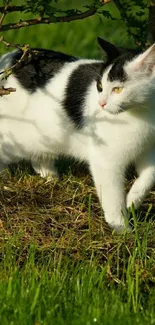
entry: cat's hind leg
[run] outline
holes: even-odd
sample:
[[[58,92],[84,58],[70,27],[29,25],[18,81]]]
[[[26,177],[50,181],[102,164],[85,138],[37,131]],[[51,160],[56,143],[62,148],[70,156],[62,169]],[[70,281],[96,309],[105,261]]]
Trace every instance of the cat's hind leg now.
[[[134,183],[131,188],[127,196],[127,205],[128,209],[133,203],[136,209],[137,208],[142,204],[142,203],[145,198],[148,194],[149,192],[155,184],[155,150],[151,151],[147,156],[143,157],[142,156],[136,164],[136,169],[139,176]]]
[[[34,169],[36,173],[40,175],[42,178],[46,178],[50,180],[50,179],[57,178],[58,178],[58,174],[55,167],[54,162],[54,160],[40,160],[38,161],[34,160],[36,161],[31,161],[33,169]]]

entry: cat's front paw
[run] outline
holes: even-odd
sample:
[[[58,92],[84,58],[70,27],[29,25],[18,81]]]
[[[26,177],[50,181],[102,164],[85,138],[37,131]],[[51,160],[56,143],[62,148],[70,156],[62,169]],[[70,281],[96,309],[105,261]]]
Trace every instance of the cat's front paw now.
[[[113,225],[110,225],[114,232],[118,233],[116,234],[121,234],[127,232],[128,232],[128,233],[132,231],[132,228],[128,225],[119,225],[115,224],[117,225],[111,224]]]
[[[137,196],[137,192],[129,192],[127,196],[127,208],[133,207],[131,206],[134,205],[135,209],[139,208],[141,204],[142,203],[140,198]]]
[[[126,208],[124,208],[122,214],[119,210],[117,214],[113,212],[114,213],[109,214],[105,214],[105,218],[109,225],[116,233],[131,232],[132,229],[129,224],[128,216],[128,212]]]

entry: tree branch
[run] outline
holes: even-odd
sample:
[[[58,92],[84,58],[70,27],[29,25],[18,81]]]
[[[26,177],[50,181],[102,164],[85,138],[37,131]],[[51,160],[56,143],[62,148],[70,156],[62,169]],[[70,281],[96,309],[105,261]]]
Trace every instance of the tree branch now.
[[[68,22],[81,19],[84,19],[93,15],[97,12],[97,8],[94,7],[82,13],[71,16],[67,16],[57,17],[54,16],[50,18],[36,18],[23,21],[20,21],[16,23],[11,24],[11,23],[0,26],[0,32],[6,31],[8,30],[17,29],[34,25],[41,24],[48,24],[62,22]]]
[[[9,13],[17,11],[24,11],[25,7],[23,6],[10,5],[9,7],[8,5],[6,12]],[[4,11],[4,6],[0,6],[0,12],[3,13]]]
[[[7,9],[9,4],[9,0],[7,0],[5,6],[3,8],[2,16],[0,18],[0,27],[1,27],[4,19],[7,13]]]

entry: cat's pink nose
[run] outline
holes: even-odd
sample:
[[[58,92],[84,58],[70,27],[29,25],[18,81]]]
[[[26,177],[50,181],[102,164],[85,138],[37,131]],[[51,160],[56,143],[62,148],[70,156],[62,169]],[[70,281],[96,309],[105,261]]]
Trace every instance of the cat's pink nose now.
[[[106,100],[100,99],[99,102],[99,104],[103,109],[104,107],[107,103]]]

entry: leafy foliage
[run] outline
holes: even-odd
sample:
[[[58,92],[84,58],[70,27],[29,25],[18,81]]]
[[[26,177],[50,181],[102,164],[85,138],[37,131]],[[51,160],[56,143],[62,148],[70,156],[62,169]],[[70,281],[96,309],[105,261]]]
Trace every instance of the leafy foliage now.
[[[124,19],[128,28],[128,30],[129,34],[133,37],[135,41],[138,46],[144,47],[146,46],[147,38],[147,31],[148,19],[149,11],[150,1],[146,0],[137,0],[135,4],[135,0],[115,0],[115,4],[117,5],[123,20]]]

